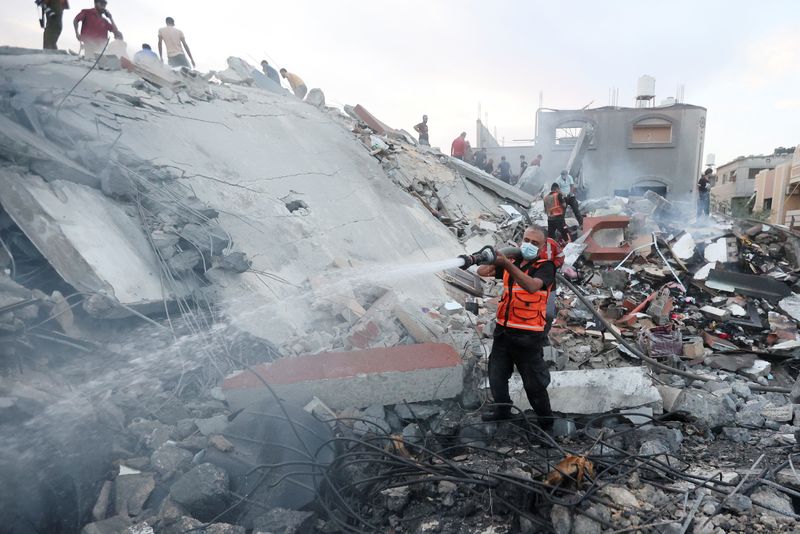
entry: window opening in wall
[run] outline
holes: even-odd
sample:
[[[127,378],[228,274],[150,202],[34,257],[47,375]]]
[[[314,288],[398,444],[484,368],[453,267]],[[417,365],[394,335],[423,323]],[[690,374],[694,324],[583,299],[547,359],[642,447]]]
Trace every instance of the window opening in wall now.
[[[755,179],[756,175],[761,171],[766,169],[763,168],[750,168],[748,174],[748,179]]]
[[[731,171],[729,179],[731,183],[737,182],[736,181],[737,172],[738,171],[735,170]]]
[[[632,144],[666,144],[672,142],[672,123],[667,120],[659,118],[649,118],[637,122],[633,125],[632,140]]]
[[[772,203],[772,199],[770,198],[768,199],[764,199],[763,204],[763,210],[766,211],[770,211],[771,209]]]
[[[561,146],[570,146],[575,145],[583,127],[587,125],[588,123],[584,121],[576,120],[563,123],[555,129],[555,144]],[[594,145],[593,139],[590,145]]]

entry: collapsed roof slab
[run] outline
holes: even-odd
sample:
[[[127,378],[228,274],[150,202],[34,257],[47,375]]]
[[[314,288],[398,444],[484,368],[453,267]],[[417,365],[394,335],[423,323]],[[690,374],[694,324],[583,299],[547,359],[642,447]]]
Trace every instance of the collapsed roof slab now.
[[[0,167],[0,203],[9,215],[63,279],[78,291],[110,297],[112,304],[116,302],[142,313],[150,313],[163,308],[164,295],[157,260],[143,232],[118,204],[107,198],[98,190],[70,182],[57,180],[49,183],[39,177]],[[131,311],[119,306],[112,305],[111,309],[96,310],[103,318],[117,318],[131,315]]]
[[[530,207],[534,200],[534,197],[518,188],[500,180],[489,174],[463,161],[453,157],[449,157],[448,164],[453,168],[460,172],[469,180],[491,190],[502,198],[516,203],[526,208]]]
[[[451,345],[426,343],[346,352],[326,353],[282,359],[238,372],[225,380],[222,389],[232,409],[237,410],[260,400],[271,398],[272,394],[263,382],[267,382],[276,394],[290,404],[303,406],[316,396],[332,409],[363,408],[377,404],[388,405],[406,402],[425,401],[455,397],[461,393],[463,385],[463,367],[460,357]]]
[[[249,87],[208,85],[204,94],[208,101],[167,96],[136,82],[137,77],[127,71],[93,71],[63,103],[59,118],[46,114],[44,105],[36,104],[46,128],[57,129],[56,120],[67,124],[75,141],[116,143],[113,155],[144,176],[167,167],[174,182],[219,212],[219,224],[227,230],[234,247],[252,259],[252,270],[242,273],[216,272],[210,289],[223,317],[236,327],[277,344],[319,327],[312,310],[318,303],[301,289],[310,279],[332,269],[334,258],[347,258],[354,265],[373,266],[376,273],[403,265],[451,258],[464,252],[456,237],[414,198],[391,181],[384,170],[334,112],[323,111],[296,98]],[[35,91],[44,85],[55,94],[65,93],[87,73],[87,63],[57,56],[0,56],[0,69],[14,69],[14,88]],[[447,296],[443,282],[432,272],[391,280],[391,285],[401,299],[412,298],[421,305],[438,306]],[[308,208],[291,212],[289,204],[300,199]],[[337,269],[341,280],[349,276],[345,269]],[[123,90],[130,98],[120,99],[114,96]]]

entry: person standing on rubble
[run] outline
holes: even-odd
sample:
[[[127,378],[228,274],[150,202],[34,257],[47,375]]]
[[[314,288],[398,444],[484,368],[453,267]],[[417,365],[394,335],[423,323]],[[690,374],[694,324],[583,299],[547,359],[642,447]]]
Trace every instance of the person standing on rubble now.
[[[710,184],[713,171],[711,168],[707,168],[705,172],[701,176],[697,183],[698,198],[697,203],[697,218],[700,218],[702,214],[709,215],[710,207]]]
[[[548,237],[555,240],[557,232],[561,234],[561,239],[568,240],[568,232],[565,221],[566,205],[566,201],[560,190],[560,185],[554,182],[551,186],[551,192],[543,198],[544,208],[548,218]]]
[[[528,166],[528,163],[525,158],[525,154],[521,155],[520,156],[520,168],[519,177],[521,178],[523,175]]]
[[[455,139],[454,139],[451,145],[451,156],[458,159],[463,161],[466,153],[466,139],[467,133],[463,132]]]
[[[414,126],[414,130],[419,134],[419,144],[425,146],[430,146],[429,140],[428,117],[427,115],[423,115],[422,118],[422,122],[421,122]]]
[[[559,176],[556,180],[560,188],[561,193],[565,195],[566,205],[571,208],[578,223],[579,227],[582,227],[583,218],[580,212],[579,204],[575,195],[577,189],[573,177],[569,174],[567,170],[562,170]]]
[[[529,166],[533,166],[540,167],[543,156],[539,154],[530,162]]]
[[[494,162],[492,158],[489,158],[484,167],[483,170],[490,175],[494,173]]]
[[[551,293],[555,291],[557,262],[561,259],[563,264],[563,254],[555,242],[546,238],[543,228],[532,226],[525,230],[521,247],[522,259],[510,259],[499,253],[493,265],[481,265],[476,272],[481,276],[503,279],[504,291],[497,310],[497,321],[488,368],[490,388],[496,407],[492,412],[482,415],[484,421],[497,421],[509,419],[511,415],[512,402],[509,392],[509,381],[515,366],[522,377],[526,395],[537,416],[538,425],[545,430],[551,430],[554,422],[547,387],[551,381],[548,366],[543,357],[543,348],[547,343],[548,303]]]
[[[283,67],[280,71],[281,76],[289,82],[290,86],[296,97],[300,99],[304,99],[307,93],[307,87],[304,81],[297,75],[293,73],[289,72]]]
[[[189,67],[189,61],[187,61],[187,54],[192,66],[190,67],[195,68],[195,63],[183,32],[175,27],[175,20],[171,17],[166,17],[166,26],[160,29],[158,33],[158,45],[159,55],[163,62],[162,42],[166,47],[169,67]]]
[[[474,166],[484,171],[486,165],[487,157],[486,152],[484,148],[479,148],[475,154],[474,162]]]
[[[280,78],[278,71],[268,64],[267,60],[262,60],[260,64],[263,72],[268,78],[272,80],[279,86],[281,85]]]
[[[122,40],[123,36],[116,26],[110,13],[106,8],[107,4],[107,0],[96,0],[94,4],[94,8],[88,8],[79,12],[73,21],[76,38],[84,45],[84,57],[87,59],[93,59],[102,52],[106,46],[108,39],[108,33],[111,31],[116,39]],[[81,24],[80,32],[77,26]]]
[[[505,182],[510,184],[512,179],[511,164],[507,161],[505,156],[501,156],[501,161],[498,166],[499,174],[499,179]]]
[[[42,17],[40,21],[44,28],[43,39],[43,49],[58,50],[57,43],[63,28],[63,11],[69,8],[68,0],[40,0],[35,3],[42,8]]]

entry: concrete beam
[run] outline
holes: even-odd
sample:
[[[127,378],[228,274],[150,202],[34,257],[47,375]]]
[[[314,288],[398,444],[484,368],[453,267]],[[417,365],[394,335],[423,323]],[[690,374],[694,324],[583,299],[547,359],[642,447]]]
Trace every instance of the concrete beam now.
[[[268,383],[280,398],[292,405],[304,406],[316,396],[332,409],[362,408],[377,404],[384,405],[455,397],[461,393],[463,384],[463,367],[460,357],[449,344],[414,344],[349,352],[327,353],[286,358],[253,367],[255,374],[248,370],[239,371],[225,379],[222,389],[231,407],[236,410],[255,402],[272,396],[258,376]]]
[[[526,208],[530,207],[535,198],[531,195],[514,186],[502,181],[487,173],[457,158],[449,157],[448,163],[450,167],[456,169],[471,181],[480,185],[492,191],[502,198],[516,203]]]
[[[552,408],[555,412],[567,414],[601,414],[621,409],[645,406],[653,406],[656,413],[662,413],[663,401],[645,367],[623,367],[621,368],[551,372],[551,382],[548,388]],[[520,377],[515,373],[510,382],[510,390],[513,404],[523,410],[530,408]]]

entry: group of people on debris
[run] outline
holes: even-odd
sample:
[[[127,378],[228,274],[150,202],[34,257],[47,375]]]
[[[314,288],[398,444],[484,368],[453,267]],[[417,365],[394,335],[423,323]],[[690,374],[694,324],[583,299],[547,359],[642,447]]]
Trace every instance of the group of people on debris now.
[[[92,59],[102,54],[107,47],[113,46],[109,41],[109,33],[113,35],[115,41],[123,42],[123,37],[107,7],[107,0],[95,0],[94,7],[81,10],[73,20],[76,39],[82,44],[85,58]],[[183,32],[175,26],[173,17],[167,17],[165,21],[166,25],[158,30],[158,55],[154,52],[150,44],[144,43],[132,60],[137,64],[146,64],[152,62],[163,63],[165,50],[167,57],[167,64],[172,68],[187,67],[194,68],[196,64]],[[43,46],[45,50],[58,50],[58,40],[63,30],[63,12],[70,8],[68,0],[35,0],[42,12],[40,23],[44,29]],[[262,72],[280,86],[280,77],[286,79],[295,95],[302,100],[308,92],[306,84],[300,77],[284,68],[277,71],[265,60],[261,62]]]

